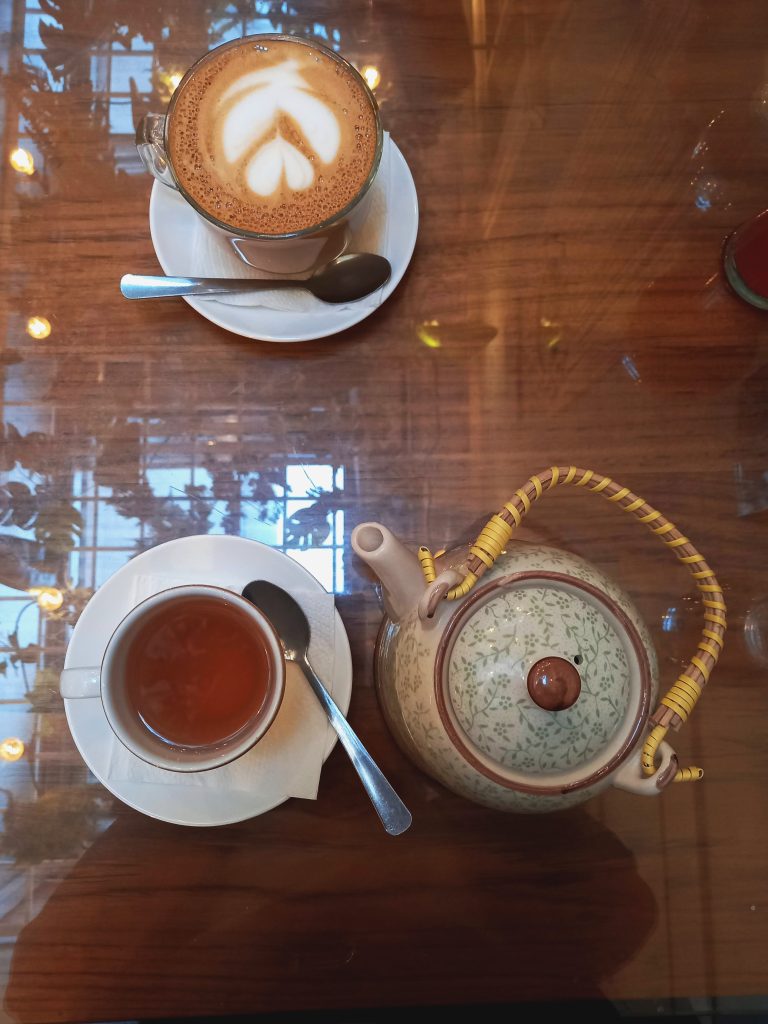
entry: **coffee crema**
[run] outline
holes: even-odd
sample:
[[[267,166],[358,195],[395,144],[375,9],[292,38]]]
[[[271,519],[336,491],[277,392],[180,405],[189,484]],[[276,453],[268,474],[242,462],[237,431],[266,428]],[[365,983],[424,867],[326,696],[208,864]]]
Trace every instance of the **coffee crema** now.
[[[143,621],[131,639],[125,662],[126,694],[134,713],[151,733],[168,744],[182,746],[202,746],[221,742],[235,735],[258,716],[264,705],[271,686],[271,663],[266,641],[260,630],[243,611],[232,604],[202,596],[190,596],[162,605]]]
[[[377,148],[376,111],[366,90],[348,68],[328,54],[300,41],[260,37],[258,41],[247,39],[215,49],[198,64],[175,97],[167,131],[169,155],[177,181],[201,209],[233,229],[269,235],[287,234],[318,225],[337,213],[355,198],[370,174]]]

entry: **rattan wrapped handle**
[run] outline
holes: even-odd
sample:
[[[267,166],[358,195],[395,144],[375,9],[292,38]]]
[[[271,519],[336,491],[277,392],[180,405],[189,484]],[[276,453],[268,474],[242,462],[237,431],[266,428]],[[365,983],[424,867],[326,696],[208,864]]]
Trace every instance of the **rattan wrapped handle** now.
[[[456,600],[466,595],[496,560],[527,513],[544,492],[563,485],[581,487],[601,495],[648,527],[690,572],[701,595],[704,612],[704,625],[696,653],[660,702],[650,720],[652,728],[643,747],[642,766],[647,775],[654,774],[656,750],[670,727],[676,730],[687,720],[709,679],[723,647],[726,627],[726,606],[722,590],[713,571],[688,538],[670,521],[643,499],[608,477],[583,468],[553,466],[530,478],[485,526],[472,546],[464,567],[464,575],[458,584],[452,571],[436,577],[434,559],[427,548],[420,548],[419,557],[428,587],[422,605],[431,616],[441,600]],[[677,772],[676,782],[700,777],[703,773],[699,768],[688,768]]]

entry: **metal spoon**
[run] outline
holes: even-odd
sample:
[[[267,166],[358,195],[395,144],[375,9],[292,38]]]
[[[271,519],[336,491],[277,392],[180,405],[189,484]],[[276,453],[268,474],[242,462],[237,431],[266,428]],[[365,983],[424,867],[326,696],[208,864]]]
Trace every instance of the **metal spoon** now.
[[[277,586],[267,581],[253,581],[245,586],[241,595],[262,610],[273,624],[283,643],[286,659],[294,662],[300,666],[351,760],[387,832],[392,835],[398,835],[408,829],[412,821],[411,815],[371,757],[314,671],[308,659],[310,627],[304,612],[293,597]]]
[[[385,257],[371,253],[347,253],[316,270],[308,279],[199,278],[189,277],[123,275],[120,285],[121,293],[128,299],[141,299],[188,295],[208,295],[280,289],[305,289],[326,303],[344,303],[357,300],[371,293],[386,283],[391,273],[391,265]]]

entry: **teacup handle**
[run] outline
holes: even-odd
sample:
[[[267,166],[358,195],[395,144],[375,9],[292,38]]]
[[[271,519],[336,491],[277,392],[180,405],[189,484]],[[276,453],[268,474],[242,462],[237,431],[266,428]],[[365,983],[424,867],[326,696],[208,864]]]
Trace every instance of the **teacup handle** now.
[[[87,667],[83,668],[69,668],[62,671],[60,678],[60,695],[65,699],[94,698],[100,696],[101,688],[101,672],[100,667]]]
[[[135,142],[140,157],[146,169],[159,181],[174,190],[178,190],[175,180],[171,171],[164,140],[165,132],[166,114],[147,113],[141,120],[137,128]]]

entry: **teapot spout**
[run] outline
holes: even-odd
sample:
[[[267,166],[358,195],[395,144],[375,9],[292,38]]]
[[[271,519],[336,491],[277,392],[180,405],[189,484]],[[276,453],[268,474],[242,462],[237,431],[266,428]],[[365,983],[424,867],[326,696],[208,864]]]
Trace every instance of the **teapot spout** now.
[[[383,587],[383,599],[386,612],[393,621],[398,622],[416,607],[425,589],[425,581],[417,556],[410,551],[384,526],[374,521],[358,525],[352,532],[351,543],[356,554],[372,568],[379,578]]]

